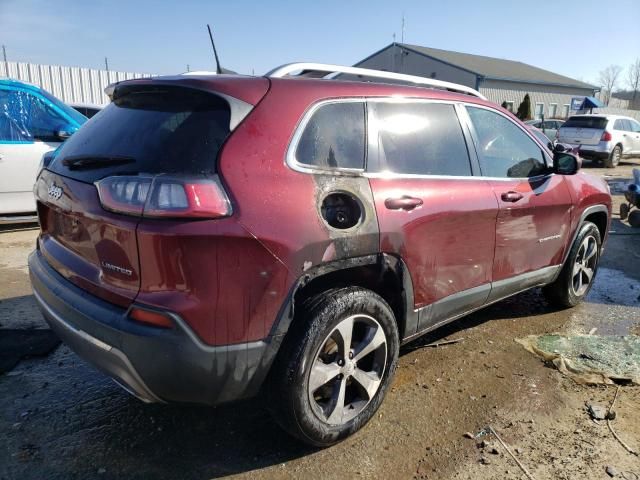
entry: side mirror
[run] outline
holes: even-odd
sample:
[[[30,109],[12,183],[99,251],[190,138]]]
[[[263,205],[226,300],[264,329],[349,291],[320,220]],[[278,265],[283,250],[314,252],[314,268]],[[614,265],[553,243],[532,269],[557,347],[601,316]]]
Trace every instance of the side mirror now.
[[[552,151],[557,152],[565,152],[566,150],[565,146],[563,144],[557,143],[552,149]]]
[[[553,172],[557,174],[564,175],[573,175],[577,173],[580,168],[581,160],[577,156],[570,153],[556,151],[554,152],[553,163]]]
[[[70,137],[74,132],[74,130],[67,128],[64,129],[56,130],[55,133],[56,138],[60,140],[60,141],[64,141]]]

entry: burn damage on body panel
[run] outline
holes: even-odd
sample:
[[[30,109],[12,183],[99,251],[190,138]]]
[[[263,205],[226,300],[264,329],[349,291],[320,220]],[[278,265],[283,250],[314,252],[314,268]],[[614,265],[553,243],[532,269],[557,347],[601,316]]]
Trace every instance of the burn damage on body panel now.
[[[315,187],[314,201],[317,213],[330,238],[330,242],[324,250],[321,261],[327,262],[375,253],[379,251],[379,228],[371,189],[368,181],[365,177],[334,175],[314,175]]]

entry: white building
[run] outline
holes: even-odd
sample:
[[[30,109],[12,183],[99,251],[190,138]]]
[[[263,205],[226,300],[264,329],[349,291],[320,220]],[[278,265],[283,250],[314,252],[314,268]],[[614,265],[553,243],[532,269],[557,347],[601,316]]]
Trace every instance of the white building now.
[[[530,95],[533,116],[538,118],[543,115],[547,118],[564,118],[572,113],[572,107],[578,108],[585,96],[594,96],[599,87],[595,86],[520,62],[398,43],[393,43],[358,62],[355,66],[415,75],[463,84],[478,90],[491,101],[501,105],[505,101],[508,109],[515,112],[526,94]]]

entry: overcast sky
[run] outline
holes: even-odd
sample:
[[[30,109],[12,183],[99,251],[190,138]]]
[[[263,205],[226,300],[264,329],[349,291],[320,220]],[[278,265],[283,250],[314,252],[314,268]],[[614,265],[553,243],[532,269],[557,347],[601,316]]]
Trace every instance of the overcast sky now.
[[[242,73],[262,74],[278,65],[294,61],[315,61],[350,65],[392,42],[394,32],[398,42],[402,38],[402,14],[405,18],[404,39],[406,43],[521,61],[571,77],[597,84],[598,72],[611,64],[627,67],[640,53],[640,0],[447,0],[407,0],[367,1],[331,0],[302,2],[269,1],[165,0],[0,0],[0,43],[6,45],[8,60],[50,64],[103,68],[105,55],[112,70],[164,74],[184,72],[189,64],[191,70],[212,70],[214,65],[205,23],[211,23],[223,66]]]

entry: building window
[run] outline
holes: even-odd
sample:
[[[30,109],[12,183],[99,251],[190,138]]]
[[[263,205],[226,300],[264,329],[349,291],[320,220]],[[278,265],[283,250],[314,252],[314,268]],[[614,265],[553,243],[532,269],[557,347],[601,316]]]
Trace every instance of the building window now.
[[[548,117],[551,118],[555,118],[557,114],[557,109],[558,105],[555,103],[553,103],[549,105]]]
[[[569,115],[569,111],[570,105],[568,104],[564,104],[563,107],[562,112],[562,116],[563,118],[567,118]]]
[[[534,114],[536,119],[540,119],[543,117],[544,113],[544,103],[536,103],[535,106],[535,112]]]

